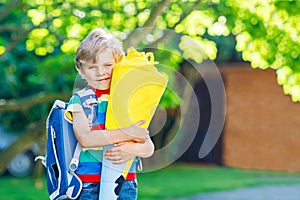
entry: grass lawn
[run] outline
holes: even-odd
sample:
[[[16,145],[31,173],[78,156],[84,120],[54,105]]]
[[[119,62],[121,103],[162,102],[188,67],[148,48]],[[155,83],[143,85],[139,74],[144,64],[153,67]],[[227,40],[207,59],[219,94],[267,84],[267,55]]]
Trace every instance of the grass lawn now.
[[[166,199],[172,197],[176,197],[189,196],[195,194],[213,191],[217,191],[233,189],[243,187],[260,185],[283,184],[289,184],[300,183],[300,173],[277,172],[250,170],[246,170],[224,167],[207,166],[203,165],[175,164],[161,170],[149,173],[142,173],[138,174],[139,192],[139,199],[144,200],[153,200]],[[48,196],[44,179],[43,179],[41,183],[34,183],[31,177],[21,178],[14,178],[10,176],[0,176],[0,200],[4,199],[7,200],[47,200]]]
[[[138,175],[139,185],[139,196],[141,200],[156,199],[166,199],[170,197],[178,197],[189,196],[196,194],[214,191],[219,191],[251,186],[263,185],[282,184],[291,184],[300,183],[300,174],[294,173],[251,170],[247,170],[225,167],[181,164],[176,164],[159,171],[151,173]]]

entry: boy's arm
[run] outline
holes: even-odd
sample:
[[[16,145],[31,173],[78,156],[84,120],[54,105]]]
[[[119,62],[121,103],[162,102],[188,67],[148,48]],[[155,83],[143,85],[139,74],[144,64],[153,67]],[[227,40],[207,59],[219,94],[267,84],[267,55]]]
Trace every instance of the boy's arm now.
[[[140,157],[145,158],[149,157],[153,155],[154,151],[155,148],[153,143],[148,134],[143,143],[139,142],[135,142],[133,143],[125,142],[129,145],[124,146],[123,149],[126,150],[128,151],[126,152],[133,152],[134,155]]]
[[[144,142],[145,143],[131,142],[127,142],[117,143],[114,147],[107,150],[104,154],[105,155],[107,159],[112,160],[115,164],[119,164],[127,161],[136,156],[145,158],[149,157],[153,154],[154,150],[154,145],[148,135]]]
[[[139,126],[145,122],[144,120],[134,124],[131,126],[126,128],[113,130],[95,130],[91,131],[88,122],[87,118],[83,112],[73,112],[73,128],[77,139],[80,144],[83,148],[90,148],[109,145],[121,142],[132,140],[141,142],[144,141],[148,134],[148,131]]]

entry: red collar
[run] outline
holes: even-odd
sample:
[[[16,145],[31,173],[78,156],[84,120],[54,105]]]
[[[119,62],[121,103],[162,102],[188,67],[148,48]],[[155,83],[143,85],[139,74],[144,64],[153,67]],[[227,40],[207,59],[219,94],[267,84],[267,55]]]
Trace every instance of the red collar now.
[[[105,90],[99,90],[95,88],[91,87],[93,86],[88,85],[88,88],[92,89],[94,91],[97,98],[101,97],[103,94],[109,94],[110,92],[110,88],[109,88]]]

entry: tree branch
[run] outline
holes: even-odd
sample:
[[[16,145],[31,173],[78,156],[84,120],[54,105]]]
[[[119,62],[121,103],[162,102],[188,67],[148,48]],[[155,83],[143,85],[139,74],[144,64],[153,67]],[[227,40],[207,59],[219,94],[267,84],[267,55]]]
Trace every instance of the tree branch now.
[[[11,32],[18,31],[22,30],[20,26],[14,25],[4,25],[0,27],[0,32],[5,32],[6,31]]]
[[[197,0],[194,4],[188,11],[181,14],[179,21],[175,23],[172,27],[168,27],[171,29],[173,29],[185,19],[186,19],[186,18],[192,11],[197,9],[201,3],[201,0]],[[158,44],[162,42],[167,42],[169,39],[173,34],[173,32],[171,31],[167,31],[165,35],[154,42],[151,46],[152,47],[157,47]]]
[[[185,12],[182,13],[178,22],[177,22],[171,27],[169,28],[174,28],[184,20],[192,11],[197,9],[200,5],[201,4],[201,0],[197,0],[191,8],[190,6],[190,9]]]
[[[13,0],[15,1],[11,1],[9,5],[6,7],[2,9],[1,8],[0,15],[0,21],[4,18],[14,9],[21,5],[22,5],[22,1],[20,0]]]
[[[17,46],[17,44],[27,36],[35,27],[30,28],[32,29],[25,30],[19,34],[19,36],[14,40],[9,43],[6,48],[4,53],[0,55],[0,59],[1,59],[16,46]]]
[[[70,93],[50,94],[41,93],[34,96],[18,100],[8,100],[0,99],[0,113],[3,112],[7,112],[18,111],[22,110],[23,111],[35,105],[42,103],[47,103],[55,101],[56,99],[60,99],[66,101],[69,97],[70,99]]]
[[[148,19],[142,27],[149,27],[146,29],[142,30],[142,34],[138,29],[135,29],[132,31],[124,42],[124,47],[129,48],[127,47],[135,46],[141,42],[141,41],[145,36],[146,35],[152,31],[152,27],[155,25],[155,21],[157,17],[163,13],[163,9],[168,6],[171,2],[171,0],[162,0],[153,11],[150,15]]]

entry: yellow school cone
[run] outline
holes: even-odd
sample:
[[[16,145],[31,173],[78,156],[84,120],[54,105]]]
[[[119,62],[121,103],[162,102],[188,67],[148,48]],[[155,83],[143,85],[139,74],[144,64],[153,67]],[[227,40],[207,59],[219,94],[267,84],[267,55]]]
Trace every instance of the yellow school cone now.
[[[158,72],[154,65],[155,63],[153,53],[138,52],[133,48],[129,48],[127,51],[127,56],[118,64],[114,66],[107,110],[105,123],[106,129],[116,129],[128,127],[134,123],[144,119],[147,121],[141,127],[147,128],[149,125],[158,104],[166,88],[168,80],[166,76]],[[134,159],[122,164],[114,164],[103,156],[99,200],[115,200],[118,198],[119,192],[130,169]],[[112,145],[108,146],[104,146],[104,151],[114,146]]]
[[[141,126],[147,129],[162,95],[166,88],[168,80],[166,76],[157,71],[154,65],[155,63],[153,53],[138,52],[133,48],[129,48],[127,51],[127,56],[118,64],[114,66],[111,85],[111,91],[108,103],[106,118],[106,129],[115,129],[127,127],[138,121],[145,119],[146,123]]]

